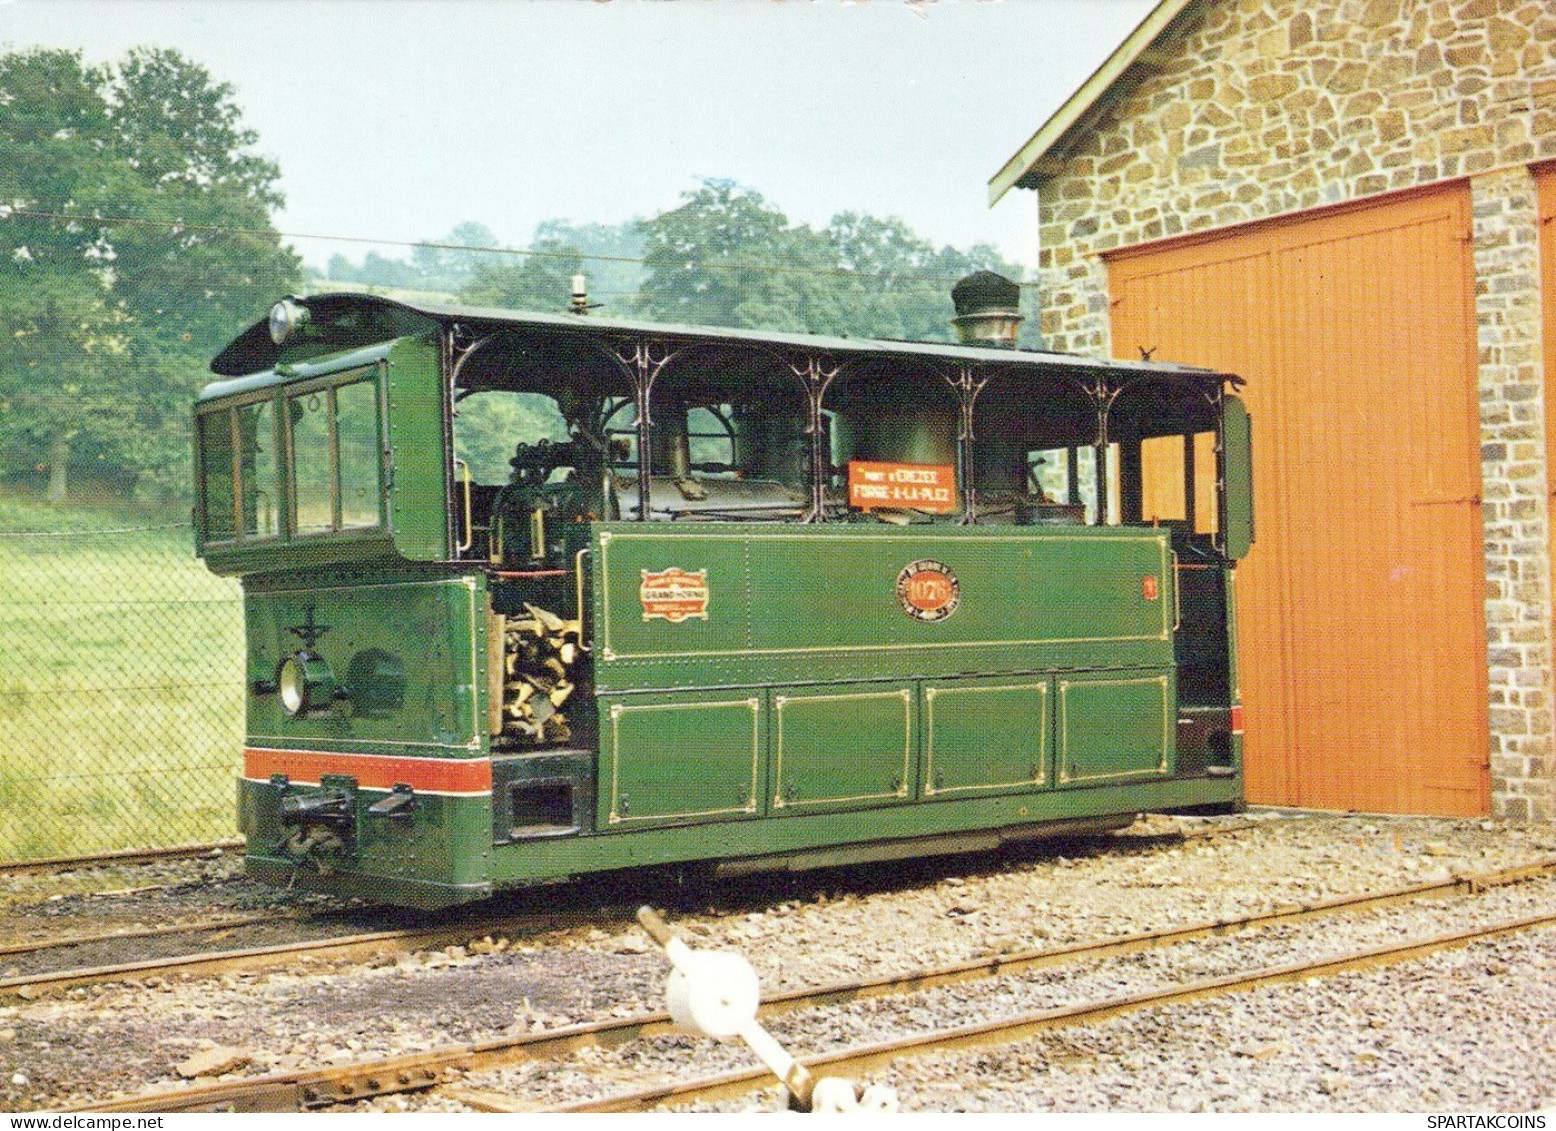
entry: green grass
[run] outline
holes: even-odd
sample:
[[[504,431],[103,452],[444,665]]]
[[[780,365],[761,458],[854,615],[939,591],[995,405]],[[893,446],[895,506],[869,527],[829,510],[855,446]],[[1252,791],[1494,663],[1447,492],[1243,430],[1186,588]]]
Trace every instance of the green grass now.
[[[178,516],[108,507],[52,508],[0,495],[0,814],[0,859],[22,859],[224,839],[234,834],[234,777],[239,767],[243,719],[243,643],[241,599],[237,583],[211,575],[194,555],[189,528]]]

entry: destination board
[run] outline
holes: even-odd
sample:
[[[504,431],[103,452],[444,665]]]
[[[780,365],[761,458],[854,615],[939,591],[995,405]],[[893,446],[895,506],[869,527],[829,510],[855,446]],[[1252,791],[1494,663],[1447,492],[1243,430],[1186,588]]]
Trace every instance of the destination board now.
[[[954,466],[862,461],[850,461],[848,465],[849,506],[863,510],[882,509],[913,509],[933,513],[950,513],[957,509]]]

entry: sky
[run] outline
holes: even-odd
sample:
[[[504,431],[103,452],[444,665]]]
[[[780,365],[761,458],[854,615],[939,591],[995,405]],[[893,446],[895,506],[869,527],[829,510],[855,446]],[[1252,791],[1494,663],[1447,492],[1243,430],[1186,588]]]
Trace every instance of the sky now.
[[[0,50],[60,46],[81,51],[89,63],[111,62],[138,44],[173,47],[229,84],[262,153],[280,163],[286,206],[275,219],[282,232],[389,241],[439,239],[464,220],[484,223],[504,246],[523,247],[542,219],[616,224],[673,207],[704,178],[725,178],[757,191],[795,222],[818,226],[847,209],[899,217],[935,244],[992,243],[1017,264],[1036,264],[1034,195],[1017,189],[990,210],[986,183],[1147,14],[1155,0],[222,0],[0,0]],[[337,251],[359,259],[365,245],[309,240],[294,243],[316,265]]]

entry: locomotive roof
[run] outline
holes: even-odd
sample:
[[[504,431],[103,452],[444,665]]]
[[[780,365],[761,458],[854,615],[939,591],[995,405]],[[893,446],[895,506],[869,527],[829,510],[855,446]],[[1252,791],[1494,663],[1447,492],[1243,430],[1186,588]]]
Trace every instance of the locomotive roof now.
[[[841,358],[862,356],[991,364],[1021,368],[1118,371],[1177,375],[1181,379],[1203,378],[1208,384],[1242,383],[1238,377],[1209,369],[1175,363],[1095,359],[1067,353],[963,345],[934,342],[877,339],[636,321],[566,313],[532,312],[405,300],[353,292],[338,292],[293,299],[308,308],[316,326],[340,327],[338,350],[361,347],[454,325],[479,335],[507,329],[558,343],[569,338],[650,337],[664,342],[736,345],[743,343]],[[262,373],[286,361],[291,350],[274,344],[266,320],[260,320],[243,332],[211,362],[211,371],[225,378]]]

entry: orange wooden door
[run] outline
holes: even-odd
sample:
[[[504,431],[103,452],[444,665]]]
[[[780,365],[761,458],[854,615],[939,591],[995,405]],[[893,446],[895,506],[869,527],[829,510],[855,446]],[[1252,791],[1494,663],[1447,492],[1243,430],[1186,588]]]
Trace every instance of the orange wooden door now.
[[[1489,811],[1487,691],[1474,308],[1468,188],[1458,185],[1266,223],[1196,240],[1109,256],[1114,354],[1207,364],[1241,374],[1250,382],[1244,394],[1254,418],[1257,546],[1237,571],[1240,680],[1247,716],[1247,784],[1250,801],[1334,809],[1474,815]]]

